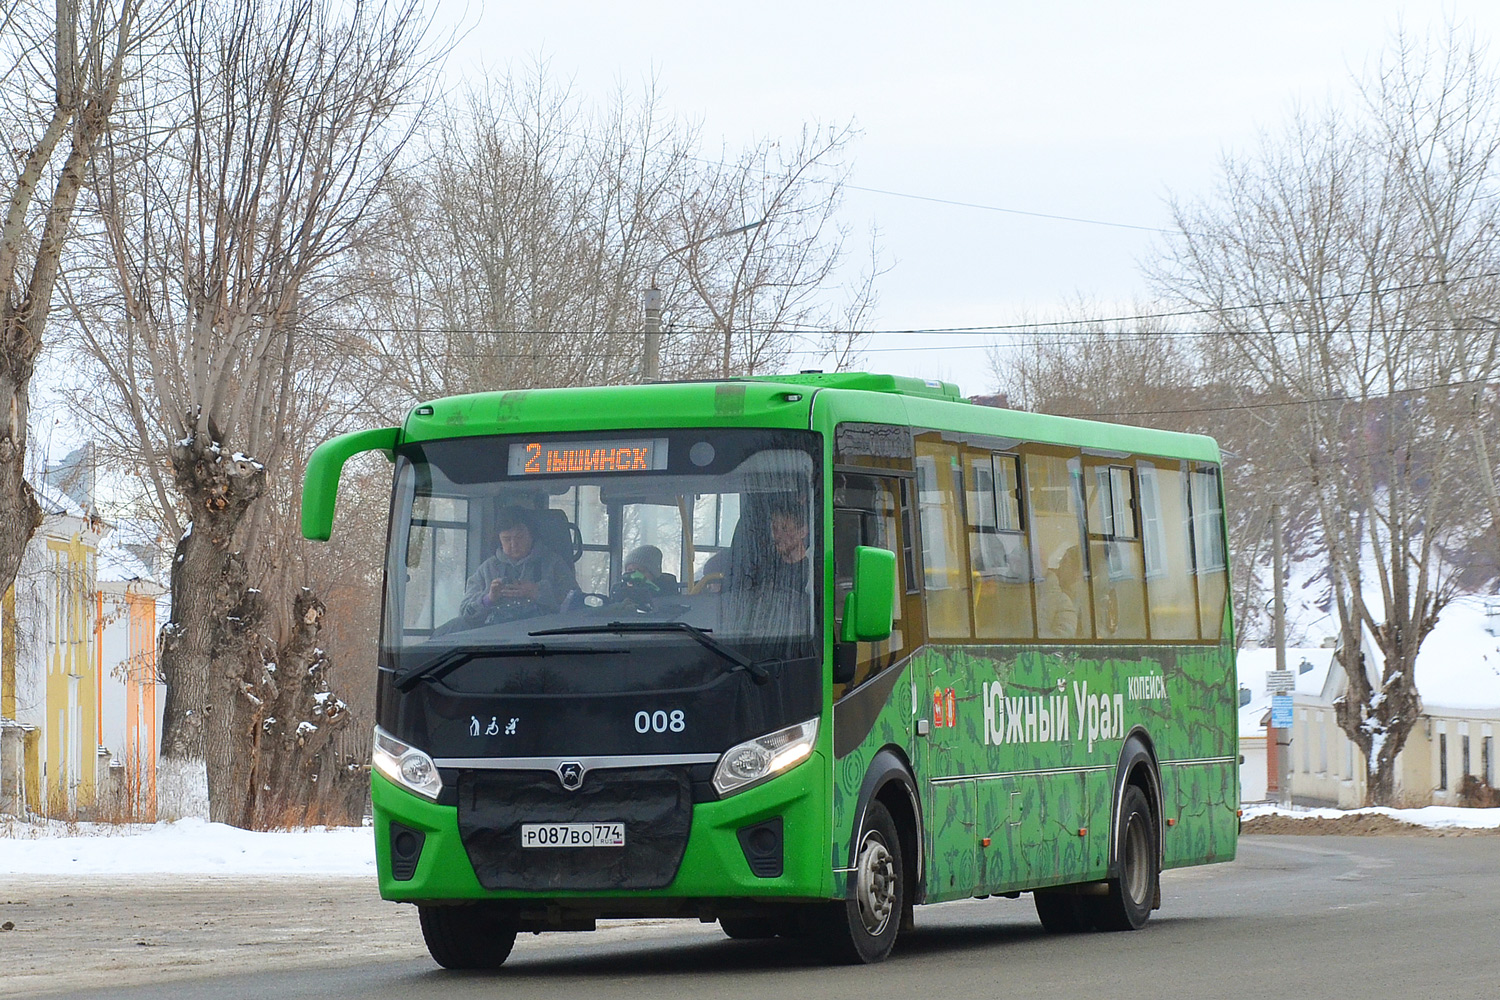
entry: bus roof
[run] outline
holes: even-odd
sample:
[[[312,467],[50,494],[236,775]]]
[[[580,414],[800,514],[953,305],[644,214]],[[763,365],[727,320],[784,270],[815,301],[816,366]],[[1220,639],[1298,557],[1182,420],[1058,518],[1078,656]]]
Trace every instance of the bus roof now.
[[[442,398],[419,405],[411,410],[399,436],[406,442],[518,432],[532,433],[704,426],[809,428],[813,399],[833,423],[846,421],[888,423],[1114,451],[1219,462],[1218,446],[1211,437],[979,405],[963,399],[956,384],[867,372],[803,372],[718,380],[488,392]]]

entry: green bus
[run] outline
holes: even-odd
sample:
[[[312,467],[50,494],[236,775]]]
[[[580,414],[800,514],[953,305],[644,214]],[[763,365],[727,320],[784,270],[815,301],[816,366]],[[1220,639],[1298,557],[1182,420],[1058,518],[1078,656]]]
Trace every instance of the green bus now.
[[[806,936],[842,962],[881,961],[918,904],[1030,891],[1047,930],[1139,929],[1159,904],[1162,869],[1232,860],[1238,831],[1236,690],[1219,454],[1213,439],[987,407],[963,400],[954,385],[871,373],[807,373],[701,382],[480,393],[415,406],[402,426],[345,434],[318,447],[307,472],[302,515],[307,538],[329,538],[340,471],[351,454],[379,449],[395,462],[378,670],[372,792],[380,890],[385,899],[416,903],[429,952],[445,968],[498,967],[520,931],[592,929],[598,919],[676,916],[717,922],[730,937]]]

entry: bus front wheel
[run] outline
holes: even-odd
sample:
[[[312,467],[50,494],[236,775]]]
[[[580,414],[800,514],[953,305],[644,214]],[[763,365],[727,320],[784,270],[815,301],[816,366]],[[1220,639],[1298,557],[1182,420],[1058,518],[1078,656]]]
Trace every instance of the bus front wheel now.
[[[886,807],[878,800],[870,804],[855,854],[852,891],[846,900],[821,907],[813,914],[818,934],[838,961],[851,964],[880,962],[890,954],[902,921],[908,890],[903,863],[901,839],[895,823]]]
[[[472,970],[499,969],[511,953],[517,933],[515,922],[505,915],[482,906],[438,906],[418,905],[419,917],[424,940],[431,956],[439,965],[451,970]]]

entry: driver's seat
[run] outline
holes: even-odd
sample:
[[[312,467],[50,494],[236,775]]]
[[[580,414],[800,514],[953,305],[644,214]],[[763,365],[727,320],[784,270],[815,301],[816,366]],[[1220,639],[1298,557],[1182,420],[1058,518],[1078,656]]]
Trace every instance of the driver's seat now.
[[[575,564],[584,552],[580,530],[567,517],[565,511],[555,508],[541,508],[529,512],[535,543],[547,550],[558,554]]]

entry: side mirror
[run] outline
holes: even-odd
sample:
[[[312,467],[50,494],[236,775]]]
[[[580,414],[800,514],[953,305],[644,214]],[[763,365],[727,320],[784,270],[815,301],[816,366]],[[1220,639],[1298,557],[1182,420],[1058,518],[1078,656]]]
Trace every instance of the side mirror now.
[[[389,427],[349,433],[335,437],[319,445],[311,455],[305,474],[301,510],[301,523],[303,536],[312,540],[327,541],[331,533],[335,503],[341,471],[348,458],[365,451],[380,450],[394,461],[393,450],[398,440],[399,428]]]
[[[894,595],[896,583],[895,554],[888,550],[870,546],[858,546],[855,551],[853,588],[847,596],[843,611],[841,638],[843,642],[879,642],[889,638],[893,629],[894,613]]]

